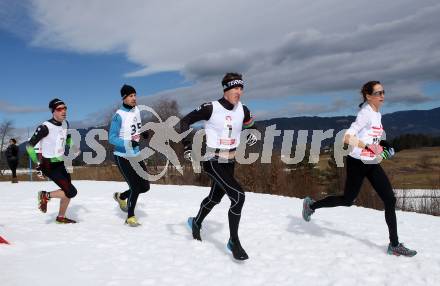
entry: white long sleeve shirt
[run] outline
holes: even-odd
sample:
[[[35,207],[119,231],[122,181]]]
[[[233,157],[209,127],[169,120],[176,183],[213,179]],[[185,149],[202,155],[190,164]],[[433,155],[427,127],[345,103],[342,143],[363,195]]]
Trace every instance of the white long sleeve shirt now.
[[[374,111],[371,106],[367,103],[365,103],[360,110],[357,115],[356,119],[347,130],[345,134],[352,135],[356,136],[359,140],[369,145],[374,144],[379,144],[384,131],[381,121],[381,116],[380,112]],[[349,155],[354,158],[364,160],[374,160],[376,157],[374,153],[369,150],[360,148],[355,146]]]

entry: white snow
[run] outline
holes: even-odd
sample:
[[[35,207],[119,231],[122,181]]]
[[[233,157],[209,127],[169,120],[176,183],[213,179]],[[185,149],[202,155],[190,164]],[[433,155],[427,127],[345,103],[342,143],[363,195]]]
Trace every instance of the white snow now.
[[[0,286],[103,285],[303,285],[440,285],[440,217],[397,211],[399,239],[419,252],[414,258],[390,256],[386,254],[388,235],[383,212],[359,207],[320,209],[314,214],[310,223],[304,222],[301,217],[302,200],[270,195],[247,193],[240,228],[240,235],[243,246],[251,258],[243,263],[236,262],[225,247],[229,234],[227,215],[229,201],[226,196],[204,221],[202,232],[203,242],[193,240],[186,225],[187,217],[195,215],[202,199],[208,194],[209,188],[189,186],[153,185],[149,192],[140,196],[136,213],[143,226],[136,228],[127,227],[123,223],[125,217],[111,197],[113,192],[126,190],[127,184],[119,182],[73,181],[80,194],[72,200],[68,215],[80,223],[73,225],[60,225],[53,223],[58,210],[58,201],[54,199],[50,201],[47,215],[38,211],[36,203],[36,192],[43,189],[49,191],[56,189],[52,182],[21,182],[17,184],[6,182],[0,183],[0,236],[10,241],[12,245],[0,244]]]

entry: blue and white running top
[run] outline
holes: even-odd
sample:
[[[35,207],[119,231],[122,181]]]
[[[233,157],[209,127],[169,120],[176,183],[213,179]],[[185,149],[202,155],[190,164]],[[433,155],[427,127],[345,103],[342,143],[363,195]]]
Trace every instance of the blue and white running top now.
[[[133,136],[139,137],[140,133],[139,131],[142,126],[140,112],[137,106],[130,109],[122,105],[121,107],[115,114],[112,119],[110,127],[109,136],[109,143],[115,146],[114,153],[115,155],[125,157],[133,157],[137,155],[140,151],[138,146],[132,147],[132,140]]]

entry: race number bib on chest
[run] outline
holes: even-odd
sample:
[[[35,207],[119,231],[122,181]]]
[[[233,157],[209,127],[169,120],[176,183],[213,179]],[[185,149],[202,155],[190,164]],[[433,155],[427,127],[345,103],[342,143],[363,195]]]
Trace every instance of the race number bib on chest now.
[[[207,145],[212,148],[227,149],[232,149],[237,147],[240,141],[240,136],[243,125],[244,113],[242,104],[238,103],[233,110],[226,110],[218,101],[212,103],[213,107],[213,112],[209,120],[205,124],[205,130],[207,138]]]

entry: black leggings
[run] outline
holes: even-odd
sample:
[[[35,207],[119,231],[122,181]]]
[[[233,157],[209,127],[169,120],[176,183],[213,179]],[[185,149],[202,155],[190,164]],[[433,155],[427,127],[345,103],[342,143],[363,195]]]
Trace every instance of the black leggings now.
[[[138,175],[128,159],[120,156],[114,155],[115,161],[121,173],[129,186],[129,190],[126,191],[120,194],[120,199],[124,200],[128,198],[128,217],[134,216],[134,212],[139,194],[147,192],[151,188],[148,180],[143,178]],[[139,164],[146,173],[147,170],[144,162],[142,160]]]
[[[59,162],[50,162],[51,159],[43,158],[41,164],[42,173],[49,178],[63,190],[67,198],[74,198],[77,194],[77,190],[73,185],[71,181],[71,177],[69,173],[68,173],[66,169],[63,161]]]
[[[235,162],[221,163],[215,160],[211,160],[203,162],[203,170],[212,180],[212,186],[209,194],[202,202],[198,213],[195,219],[196,224],[200,226],[205,218],[216,204],[218,204],[226,193],[230,200],[231,204],[228,213],[229,226],[231,239],[238,239],[238,229],[241,216],[241,212],[245,201],[245,194],[239,183],[238,183],[234,177],[234,170]]]
[[[387,176],[382,168],[379,164],[365,164],[360,160],[347,156],[346,165],[347,163],[347,174],[344,192],[343,196],[329,196],[312,204],[311,207],[313,210],[324,207],[351,206],[358,195],[360,191],[364,178],[367,177],[374,189],[384,203],[385,211],[385,218],[389,231],[389,239],[394,247],[398,244],[397,226],[395,208],[396,199],[391,185]]]
[[[16,171],[18,164],[18,160],[7,160],[8,165],[11,170],[12,173],[12,177],[14,178],[18,177],[16,175]]]

